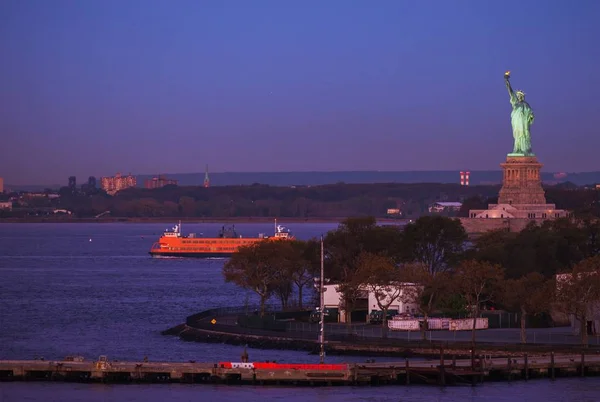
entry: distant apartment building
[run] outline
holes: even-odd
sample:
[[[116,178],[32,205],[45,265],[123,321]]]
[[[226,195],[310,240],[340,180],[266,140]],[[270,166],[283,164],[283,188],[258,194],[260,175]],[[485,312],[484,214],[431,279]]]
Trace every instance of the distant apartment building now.
[[[119,191],[126,189],[126,188],[135,187],[137,184],[136,178],[130,174],[126,176],[122,176],[119,172],[115,176],[109,177],[101,177],[101,188],[109,194],[113,195]]]
[[[12,201],[8,201],[4,202],[0,202],[0,210],[6,210],[11,211],[13,206],[13,205]]]
[[[169,179],[165,177],[167,176],[161,175],[156,176],[158,177],[154,177],[151,179],[146,179],[144,185],[145,189],[152,189],[159,188],[163,187],[167,185],[177,185],[178,181],[174,179]]]
[[[4,191],[4,182],[2,177],[0,177],[0,193],[3,193]]]

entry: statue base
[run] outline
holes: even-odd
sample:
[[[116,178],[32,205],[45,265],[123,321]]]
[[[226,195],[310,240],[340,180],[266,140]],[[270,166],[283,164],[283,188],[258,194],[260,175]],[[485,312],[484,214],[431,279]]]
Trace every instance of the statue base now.
[[[524,154],[512,153],[507,155],[506,161],[500,165],[503,170],[503,180],[497,204],[489,204],[487,210],[469,210],[469,218],[462,218],[461,221],[467,230],[473,233],[478,233],[498,229],[513,231],[519,231],[531,222],[542,222],[548,219],[557,219],[570,216],[568,211],[557,209],[554,204],[547,204],[542,184],[540,171],[543,165],[539,162],[533,153]]]
[[[525,153],[511,153],[507,154],[507,157],[535,157],[535,154],[533,153],[523,154]]]
[[[498,203],[501,204],[517,205],[524,204],[528,205],[537,204],[546,204],[545,193],[542,187],[540,171],[543,165],[539,163],[535,155],[523,155],[509,154],[505,162],[500,165],[503,170],[503,186],[499,193]]]

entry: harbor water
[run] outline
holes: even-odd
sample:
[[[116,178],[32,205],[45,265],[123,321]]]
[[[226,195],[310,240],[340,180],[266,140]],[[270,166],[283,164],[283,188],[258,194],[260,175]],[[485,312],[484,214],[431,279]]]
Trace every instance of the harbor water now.
[[[68,355],[80,355],[90,360],[106,354],[110,360],[141,360],[145,357],[152,361],[238,361],[243,350],[238,346],[185,342],[176,337],[160,335],[160,331],[183,322],[186,316],[208,308],[256,303],[256,296],[223,281],[222,270],[225,259],[150,258],[147,251],[169,224],[110,223],[106,224],[0,224],[0,359],[61,359]],[[429,387],[411,386],[306,388],[199,385],[114,385],[59,383],[0,383],[0,401],[42,400],[47,401],[111,401],[124,400],[138,401],[247,400],[408,401],[515,401],[597,401],[600,384],[599,378],[574,378],[554,381],[544,380],[509,383],[488,383],[475,387]],[[251,360],[274,360],[278,362],[315,363],[319,357],[296,351],[248,349]],[[301,239],[319,236],[336,227],[333,223],[297,223],[286,225]],[[244,236],[255,236],[259,233],[271,233],[274,225],[266,224],[236,224],[237,231]],[[220,224],[183,224],[184,233],[193,232],[211,236],[218,232]],[[328,362],[363,361],[368,357],[327,356]]]

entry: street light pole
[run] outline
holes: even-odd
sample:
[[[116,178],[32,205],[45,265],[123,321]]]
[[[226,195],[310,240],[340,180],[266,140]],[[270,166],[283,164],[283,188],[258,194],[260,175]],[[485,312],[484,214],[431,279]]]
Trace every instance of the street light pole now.
[[[320,244],[321,248],[320,265],[320,331],[319,335],[320,351],[320,364],[324,364],[325,351],[324,350],[324,320],[325,316],[324,311],[324,252],[323,237],[321,234],[321,240]]]

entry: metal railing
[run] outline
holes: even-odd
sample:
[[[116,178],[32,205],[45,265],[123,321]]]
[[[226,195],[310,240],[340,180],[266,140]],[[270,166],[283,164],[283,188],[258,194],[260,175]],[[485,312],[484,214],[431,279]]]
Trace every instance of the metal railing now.
[[[381,325],[330,323],[326,323],[325,328],[328,341],[387,346],[441,348],[470,348],[471,331],[459,331],[437,330],[425,331],[425,340],[421,331],[386,331],[385,335]],[[210,309],[187,317],[186,324],[193,328],[215,331],[232,334],[272,337],[317,342],[319,331],[319,323],[291,321],[286,322],[285,331],[276,331],[259,328],[241,327],[237,322],[238,315],[255,315],[261,309],[257,306],[242,306]],[[501,347],[508,351],[533,350],[579,350],[583,348],[579,336],[562,332],[557,333],[550,329],[528,329],[527,334],[528,344],[520,344],[520,332],[516,329],[510,330],[477,330],[477,345]],[[274,317],[276,313],[280,313],[278,305],[269,304],[265,306],[266,315]],[[600,346],[600,335],[589,336],[589,346]]]

